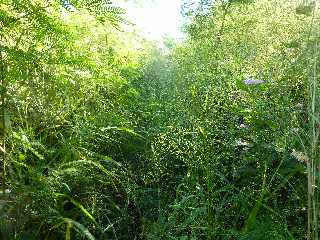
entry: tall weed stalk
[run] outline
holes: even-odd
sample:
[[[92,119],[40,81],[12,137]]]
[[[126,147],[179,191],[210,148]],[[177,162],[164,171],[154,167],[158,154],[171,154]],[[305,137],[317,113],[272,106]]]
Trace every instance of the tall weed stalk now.
[[[309,138],[310,143],[309,148],[306,152],[309,156],[309,160],[307,164],[308,188],[308,239],[312,239],[317,240],[319,237],[318,219],[319,215],[319,203],[318,205],[319,198],[318,194],[319,194],[318,186],[319,182],[319,175],[320,167],[318,146],[319,142],[319,137],[320,131],[319,127],[320,119],[320,111],[319,107],[320,101],[319,97],[318,74],[318,60],[319,52],[318,48],[319,46],[318,42],[319,36],[315,28],[316,24],[315,13],[318,9],[318,2],[314,9],[313,13],[312,22],[310,30],[309,41],[311,49],[311,71],[309,85],[309,127],[310,131]]]

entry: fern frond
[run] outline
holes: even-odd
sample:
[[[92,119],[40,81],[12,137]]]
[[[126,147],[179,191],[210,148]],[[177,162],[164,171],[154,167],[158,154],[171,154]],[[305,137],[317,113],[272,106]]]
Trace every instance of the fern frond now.
[[[104,22],[104,21],[108,21],[112,23],[113,25],[117,25],[122,22],[124,22],[124,18],[122,16],[125,12],[126,11],[122,8],[117,6],[115,6],[113,2],[108,0],[93,0],[89,1],[79,0],[73,0],[72,3],[66,0],[61,0],[61,3],[62,1],[64,7],[68,9],[70,6],[74,6],[76,8],[83,8],[89,11],[95,15],[99,21]]]

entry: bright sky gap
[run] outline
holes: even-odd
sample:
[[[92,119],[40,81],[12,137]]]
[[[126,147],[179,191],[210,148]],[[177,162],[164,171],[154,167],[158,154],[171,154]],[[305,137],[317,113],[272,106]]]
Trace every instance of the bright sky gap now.
[[[152,1],[147,1],[140,4],[133,3],[127,2],[120,4],[126,10],[129,21],[136,25],[137,28],[142,31],[143,35],[152,40],[161,40],[163,36],[166,36],[178,39],[184,37],[181,31],[182,21],[182,16],[180,11],[182,0],[156,0]]]

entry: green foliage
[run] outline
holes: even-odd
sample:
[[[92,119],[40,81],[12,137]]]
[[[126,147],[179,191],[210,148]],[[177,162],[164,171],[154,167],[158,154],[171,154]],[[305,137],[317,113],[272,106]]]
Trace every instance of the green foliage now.
[[[164,52],[135,33],[117,30],[125,20],[122,10],[109,1],[79,1],[61,2],[73,6],[78,11],[68,11],[57,1],[28,0],[20,1],[3,0],[0,4],[0,65],[1,141],[0,239],[294,239],[317,238],[318,165],[318,57],[317,46],[319,39],[317,25],[318,13],[316,4],[299,4],[295,1],[201,1],[198,7],[187,10],[186,16],[190,20],[186,27],[187,39],[181,44],[167,38],[165,42],[167,48]]]
[[[117,152],[120,141],[140,141],[142,137],[133,130],[123,105],[134,93],[122,72],[127,71],[135,72],[140,45],[130,46],[130,43],[123,43],[124,35],[115,31],[109,23],[103,24],[96,21],[94,16],[82,11],[66,13],[60,11],[60,4],[47,5],[44,1],[5,1],[0,4],[1,14],[6,17],[1,19],[1,44],[3,71],[3,81],[6,89],[5,102],[2,97],[2,109],[7,112],[5,128],[7,134],[2,137],[4,150],[1,167],[2,189],[10,189],[10,194],[1,201],[1,217],[3,215],[1,239],[78,239],[84,237],[88,239],[104,238],[125,239],[134,233],[135,204],[127,189],[129,170],[125,167],[127,163],[119,164],[125,159]],[[8,123],[7,116],[10,116],[11,128]],[[94,144],[103,138],[104,143]],[[139,40],[137,36],[131,34],[132,38]],[[104,10],[114,13],[111,8]],[[102,17],[99,11],[98,18]]]
[[[153,139],[152,150],[154,171],[164,195],[174,188],[178,190],[181,184],[186,187],[180,200],[177,196],[177,192],[173,191],[173,198],[162,196],[170,204],[174,206],[180,201],[191,199],[190,204],[177,209],[169,208],[160,216],[151,239],[204,239],[249,239],[259,236],[258,239],[282,239],[303,238],[306,221],[306,162],[301,163],[290,155],[294,149],[302,149],[294,129],[305,129],[305,119],[306,109],[300,111],[295,107],[308,102],[308,71],[305,64],[308,57],[304,54],[311,18],[297,14],[295,2],[261,1],[242,2],[238,1],[213,5],[210,12],[195,14],[192,22],[187,28],[190,37],[185,43],[177,47],[172,54],[174,75],[173,100],[166,103],[166,112],[174,112],[174,116],[162,121],[162,131]],[[263,79],[265,83],[257,86],[244,84],[244,79]],[[201,189],[201,193],[193,193],[197,188]]]

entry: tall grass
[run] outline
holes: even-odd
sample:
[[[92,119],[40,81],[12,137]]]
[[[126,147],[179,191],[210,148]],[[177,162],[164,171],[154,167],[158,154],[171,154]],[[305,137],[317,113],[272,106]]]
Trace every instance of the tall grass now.
[[[318,205],[319,197],[319,190],[318,190],[320,166],[318,144],[319,146],[319,135],[320,111],[319,107],[320,101],[319,97],[318,74],[318,63],[319,51],[318,49],[319,45],[318,41],[319,39],[319,35],[317,27],[316,11],[318,10],[319,4],[317,1],[313,11],[308,42],[311,54],[310,55],[310,62],[311,68],[309,82],[309,144],[307,145],[309,149],[305,148],[306,153],[309,157],[307,164],[308,188],[308,233],[307,238],[317,240],[319,237],[319,229],[318,225],[319,211],[319,203]]]
[[[5,107],[6,101],[5,103],[6,97],[6,92],[5,71],[5,66],[4,59],[2,51],[0,51],[0,82],[1,80],[0,92],[1,112],[0,129],[2,140],[0,143],[0,149],[2,160],[2,179],[3,190],[5,190],[6,167],[5,157],[6,152],[5,141],[6,135],[5,137],[6,126],[5,111],[6,111]],[[2,36],[0,36],[0,40],[2,43]]]

